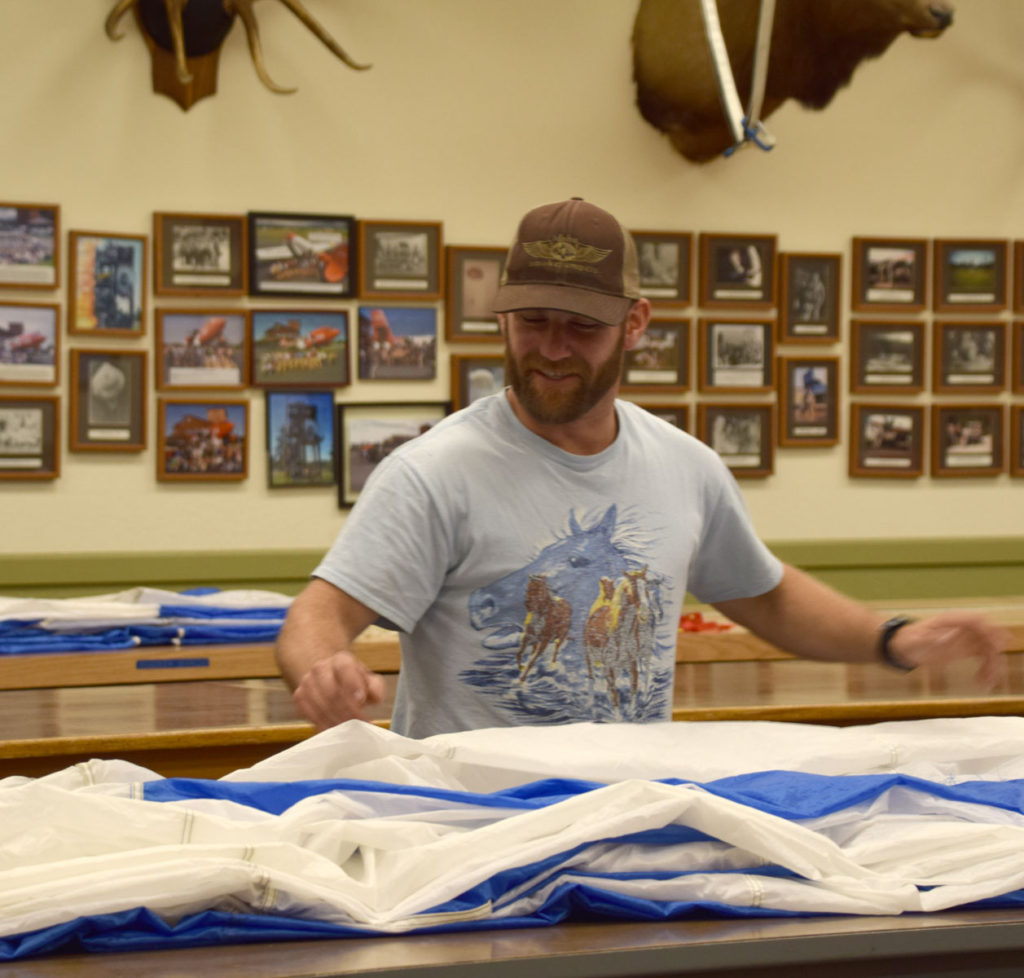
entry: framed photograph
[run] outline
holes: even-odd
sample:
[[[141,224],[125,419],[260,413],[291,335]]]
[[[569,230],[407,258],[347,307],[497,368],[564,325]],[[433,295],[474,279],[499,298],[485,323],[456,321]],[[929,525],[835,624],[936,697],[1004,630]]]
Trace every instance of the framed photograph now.
[[[699,386],[700,391],[727,391],[766,392],[774,389],[774,321],[730,319],[701,319],[698,338]]]
[[[54,289],[60,283],[60,210],[59,205],[0,202],[0,286],[24,289]]]
[[[682,392],[690,389],[690,320],[652,320],[636,346],[631,350],[625,350],[621,385],[623,391]]]
[[[358,350],[358,376],[360,380],[420,380],[435,378],[437,369],[437,310],[431,307],[397,306],[360,306],[358,312],[359,329]]]
[[[342,404],[336,405],[337,417],[336,425],[338,472],[338,490],[339,506],[346,507],[354,504],[373,469],[397,447],[427,431],[450,412],[450,403],[432,403]]]
[[[187,311],[156,310],[156,347],[157,353],[156,386],[158,390],[188,389],[239,390],[247,386],[249,355],[248,315],[245,311],[208,309]]]
[[[1024,311],[1024,241],[1015,241],[1013,249],[1013,311],[1019,313]]]
[[[69,448],[73,451],[139,452],[146,448],[146,351],[72,349],[70,353],[71,384],[70,395]]]
[[[254,296],[299,296],[344,298],[354,295],[355,243],[355,219],[349,216],[249,212],[248,220],[249,293]]]
[[[267,390],[266,395],[266,442],[268,454],[268,485],[270,489],[283,488],[329,486],[335,483],[334,395],[332,390],[312,391]]]
[[[641,295],[648,299],[654,307],[690,306],[692,302],[691,295],[693,236],[690,232],[649,231],[631,231],[636,246],[639,269]]]
[[[777,239],[775,235],[752,235],[740,236],[723,234],[701,233],[700,238],[700,305],[708,308],[725,307],[770,308],[775,306],[775,266]]]
[[[856,393],[916,393],[924,390],[924,367],[925,323],[912,321],[864,321],[852,320],[851,325],[851,367],[850,390]]]
[[[0,480],[53,479],[59,477],[59,402],[55,396],[0,396]]]
[[[928,253],[928,241],[922,239],[873,238],[853,237],[853,283],[851,296],[852,308],[857,311],[908,312],[924,310],[926,303],[926,276]]]
[[[1010,439],[1010,475],[1016,477],[1024,476],[1024,406],[1018,405],[1011,405]]]
[[[69,234],[69,284],[67,325],[69,333],[97,336],[137,337],[145,333],[146,313],[148,242],[145,236],[71,230]]]
[[[771,404],[703,404],[698,404],[698,437],[712,448],[720,456],[736,477],[765,477],[773,473],[774,456],[775,406]]]
[[[55,386],[59,380],[59,356],[60,350],[59,307],[55,304],[31,303],[0,303],[0,385],[39,386]]]
[[[503,390],[505,386],[505,358],[503,354],[451,354],[451,378],[450,387],[453,410],[458,410],[467,406],[478,399]]]
[[[849,476],[854,477],[915,478],[923,474],[924,442],[924,407],[884,404],[852,404],[850,408],[850,437]]]
[[[445,337],[450,342],[494,342],[502,340],[497,315],[491,310],[500,281],[507,252],[505,248],[448,246],[446,250],[446,272]]]
[[[779,277],[781,321],[779,342],[820,343],[833,343],[839,339],[840,324],[841,254],[788,253],[780,255],[780,273]]]
[[[240,296],[246,293],[247,249],[247,232],[245,216],[189,213],[158,213],[154,214],[154,244],[155,260],[154,291],[160,295]]]
[[[779,361],[781,420],[778,434],[780,445],[790,447],[808,447],[833,445],[839,442],[839,425],[838,421],[839,399],[838,383],[839,357],[781,357]]]
[[[347,310],[335,309],[253,309],[250,314],[251,328],[251,385],[257,387],[302,388],[306,387],[333,388],[346,386],[350,383],[349,350],[349,315]]]
[[[242,481],[248,475],[248,401],[233,401],[159,398],[157,481]]]
[[[1006,324],[1002,322],[968,323],[962,322],[935,322],[934,327],[934,373],[933,390],[938,393],[991,392],[1006,389]]]
[[[1007,276],[1008,244],[1005,240],[957,239],[937,239],[933,246],[934,309],[938,312],[995,312],[1007,308],[1008,300]]]
[[[1024,393],[1024,321],[1015,321],[1012,326],[1013,333],[1012,352],[1011,389],[1014,393]]]
[[[995,476],[1006,470],[1004,451],[1004,409],[1001,405],[989,404],[962,405],[932,405],[932,466],[931,473],[933,477]]]
[[[685,431],[690,431],[689,409],[688,405],[669,403],[637,402],[639,406],[665,421]]]
[[[359,221],[359,297],[370,299],[403,299],[436,300],[441,298],[443,242],[442,225],[437,222]]]

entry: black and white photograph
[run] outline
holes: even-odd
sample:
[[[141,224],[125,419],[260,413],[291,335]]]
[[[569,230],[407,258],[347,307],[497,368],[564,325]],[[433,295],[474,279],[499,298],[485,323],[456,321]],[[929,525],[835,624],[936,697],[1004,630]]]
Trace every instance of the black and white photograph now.
[[[922,322],[863,321],[855,320],[851,322],[851,369],[850,390],[856,393],[917,393],[924,389],[924,352],[925,328]]]
[[[839,304],[841,257],[837,254],[789,253],[780,256],[780,307],[782,314],[780,342],[831,343],[839,339]]]
[[[701,320],[699,333],[700,389],[704,391],[723,390],[765,391],[774,387],[774,324],[768,321],[720,320]]]
[[[621,382],[623,390],[687,391],[690,386],[690,324],[688,320],[652,320],[634,348],[625,352]]]
[[[154,240],[155,262],[154,291],[161,295],[243,295],[246,283],[246,222],[242,215],[216,215],[156,212],[154,216]]]
[[[361,271],[358,294],[364,298],[413,298],[425,300],[435,300],[441,297],[441,271],[443,247],[441,223],[436,222],[359,221],[359,258]]]
[[[58,383],[60,346],[59,307],[54,304],[32,303],[0,304],[0,384],[24,386],[53,386]]]
[[[53,289],[60,283],[60,210],[59,205],[0,202],[0,288],[7,287],[30,289]]]
[[[772,474],[774,460],[773,443],[775,405],[698,404],[698,436],[714,450],[737,477],[763,477]]]
[[[58,430],[59,426],[58,399],[50,396],[32,397],[0,396],[0,479],[53,479],[59,475]]]
[[[638,259],[640,293],[651,302],[652,306],[686,306],[691,304],[692,254],[693,235],[688,232],[646,231],[632,231]]]
[[[776,235],[755,235],[743,236],[703,233],[700,237],[700,305],[707,307],[729,307],[768,308],[775,305],[775,283]]]
[[[934,309],[939,312],[962,312],[998,311],[1006,308],[1008,301],[1007,276],[1008,242],[1004,240],[939,239],[934,242]]]
[[[934,326],[934,390],[939,393],[1000,391],[1006,387],[1006,325],[1001,322],[982,323],[936,322]]]
[[[71,351],[69,448],[74,451],[138,452],[146,448],[146,351],[112,350],[75,350]]]
[[[335,441],[334,430],[335,414],[332,390],[314,391],[267,390],[266,395],[266,415],[268,462],[268,484],[271,489],[326,486],[334,485],[336,468],[334,459]]]
[[[928,241],[921,239],[871,238],[854,237],[853,242],[853,274],[852,307],[859,311],[917,311],[926,307],[925,283],[927,270]]]
[[[354,252],[355,248],[354,219],[350,216],[250,212],[248,216],[249,274],[249,291],[251,295],[331,297],[348,297],[354,294]]]
[[[881,404],[855,404],[850,406],[850,440],[849,473],[853,477],[886,478],[915,478],[923,475],[924,441],[924,411],[923,407]]]
[[[1000,405],[932,405],[932,434],[933,454],[932,475],[938,477],[981,476],[995,476],[1005,471],[1003,444],[1004,436],[1004,408]]]

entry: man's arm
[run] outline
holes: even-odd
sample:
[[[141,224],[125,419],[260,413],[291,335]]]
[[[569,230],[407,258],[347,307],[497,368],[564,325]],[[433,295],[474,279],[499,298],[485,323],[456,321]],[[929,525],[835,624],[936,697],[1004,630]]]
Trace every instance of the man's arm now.
[[[788,565],[779,584],[772,590],[759,596],[720,602],[713,606],[721,613],[777,647],[805,658],[860,663],[878,662],[883,616]],[[910,668],[941,665],[967,656],[978,660],[977,681],[989,689],[998,683],[1006,673],[1004,654],[1009,644],[1009,635],[976,613],[946,612],[905,625],[893,634],[889,648],[894,658]]]
[[[278,637],[275,653],[279,669],[293,692],[293,697],[300,711],[321,730],[353,718],[365,720],[364,705],[380,701],[385,692],[384,681],[352,653],[351,647],[357,636],[378,617],[376,613],[340,589],[319,578],[314,578],[292,603]]]

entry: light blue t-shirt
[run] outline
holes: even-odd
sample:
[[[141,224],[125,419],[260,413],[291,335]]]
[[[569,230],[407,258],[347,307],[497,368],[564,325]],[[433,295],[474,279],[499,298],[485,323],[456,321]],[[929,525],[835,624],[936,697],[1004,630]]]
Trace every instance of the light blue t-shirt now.
[[[477,401],[392,453],[374,471],[339,536],[314,573],[368,606],[401,631],[402,665],[391,726],[397,733],[417,737],[472,728],[535,723],[659,721],[671,719],[678,620],[686,591],[709,603],[769,592],[781,579],[782,566],[755,534],[733,475],[708,446],[631,402],[616,401],[619,429],[615,441],[597,456],[568,454],[522,426],[503,392]]]

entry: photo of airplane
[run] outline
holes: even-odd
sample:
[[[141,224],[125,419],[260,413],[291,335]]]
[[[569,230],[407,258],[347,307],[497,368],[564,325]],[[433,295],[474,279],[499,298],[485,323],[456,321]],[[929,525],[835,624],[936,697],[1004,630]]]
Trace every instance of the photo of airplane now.
[[[36,383],[55,383],[58,346],[56,330],[56,310],[49,307],[26,305],[0,305],[0,380],[7,382]]]
[[[351,293],[350,219],[303,217],[299,215],[268,215],[254,214],[251,218],[250,233],[254,245],[251,273],[253,294],[327,294],[343,296]]]

